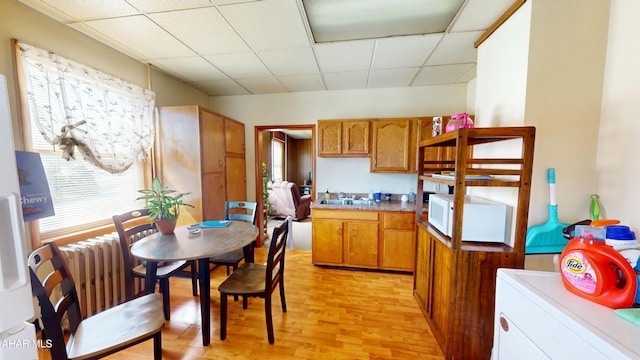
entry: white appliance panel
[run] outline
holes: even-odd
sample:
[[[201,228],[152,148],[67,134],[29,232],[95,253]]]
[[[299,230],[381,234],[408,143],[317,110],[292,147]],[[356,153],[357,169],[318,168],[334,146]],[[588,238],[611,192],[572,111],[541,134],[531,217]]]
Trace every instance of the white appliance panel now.
[[[494,327],[494,337],[493,360],[521,359],[527,352],[537,348],[549,359],[640,359],[640,327],[629,322],[616,315],[613,310],[573,294],[566,290],[558,273],[512,269],[499,269],[497,273]],[[501,322],[508,322],[508,332],[502,328]]]
[[[5,75],[0,74],[0,164],[4,172],[0,178],[0,249],[2,249],[0,257],[0,307],[2,311],[0,315],[0,337],[2,341],[0,349],[0,360],[8,359],[38,359],[37,346],[34,326],[29,323],[34,317],[34,309],[27,264],[27,254],[30,247],[24,234],[24,226],[20,201],[20,190],[16,164],[15,151]]]

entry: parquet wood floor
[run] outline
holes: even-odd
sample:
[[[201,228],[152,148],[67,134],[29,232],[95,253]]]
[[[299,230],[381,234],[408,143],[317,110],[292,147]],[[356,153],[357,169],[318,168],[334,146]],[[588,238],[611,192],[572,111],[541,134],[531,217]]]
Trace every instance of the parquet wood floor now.
[[[223,267],[213,270],[211,278],[212,304],[212,324],[211,345],[203,347],[201,341],[199,306],[198,298],[191,296],[190,281],[186,279],[171,279],[171,320],[166,323],[163,332],[163,359],[409,359],[442,360],[443,356],[412,294],[413,275],[315,267],[311,262],[311,252],[287,249],[285,274],[286,313],[282,313],[278,291],[273,294],[273,318],[276,344],[268,345],[264,315],[264,300],[255,298],[249,299],[249,309],[243,310],[241,301],[229,300],[227,338],[223,341],[219,341],[219,294],[216,288],[226,275]],[[113,355],[107,359],[135,360],[152,358],[152,342],[150,341]],[[256,249],[256,262],[264,261],[266,248]]]

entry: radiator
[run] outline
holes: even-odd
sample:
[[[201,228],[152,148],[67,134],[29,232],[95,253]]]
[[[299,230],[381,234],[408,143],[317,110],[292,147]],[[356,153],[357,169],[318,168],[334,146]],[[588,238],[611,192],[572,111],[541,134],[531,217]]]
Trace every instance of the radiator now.
[[[65,245],[59,247],[61,254],[67,263],[74,281],[80,302],[82,317],[88,317],[125,301],[125,275],[121,249],[117,232]],[[134,284],[134,293],[140,291],[143,285],[142,281],[135,279]]]

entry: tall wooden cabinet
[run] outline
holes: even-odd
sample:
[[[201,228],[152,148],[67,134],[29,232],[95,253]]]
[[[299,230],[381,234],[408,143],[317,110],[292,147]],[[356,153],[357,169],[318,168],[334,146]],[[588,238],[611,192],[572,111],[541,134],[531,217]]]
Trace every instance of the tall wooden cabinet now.
[[[492,345],[494,305],[496,273],[498,268],[523,268],[535,134],[535,127],[504,127],[463,129],[420,141],[417,162],[422,165],[418,177],[418,198],[422,198],[423,181],[439,182],[454,186],[454,204],[452,237],[447,237],[429,225],[427,221],[418,221],[416,240],[416,262],[414,276],[414,295],[447,359],[489,359]],[[507,187],[516,188],[518,195],[517,203],[512,213],[515,229],[513,244],[478,243],[462,241],[463,198],[470,186]],[[515,139],[522,144],[520,155],[512,158],[479,158],[474,148],[480,145]],[[443,151],[431,152],[426,148],[452,148],[455,152],[455,161],[429,156]],[[435,179],[431,175],[444,170],[456,172],[453,180]],[[494,175],[493,180],[467,180],[474,175]],[[418,207],[417,219],[422,219],[422,208]]]
[[[180,223],[196,222],[224,218],[224,204],[226,200],[246,200],[245,133],[244,124],[199,106],[193,106],[172,106],[159,108],[159,121],[157,131],[157,145],[154,153],[156,172],[166,186],[181,192],[191,192],[185,200],[196,208],[183,207]]]

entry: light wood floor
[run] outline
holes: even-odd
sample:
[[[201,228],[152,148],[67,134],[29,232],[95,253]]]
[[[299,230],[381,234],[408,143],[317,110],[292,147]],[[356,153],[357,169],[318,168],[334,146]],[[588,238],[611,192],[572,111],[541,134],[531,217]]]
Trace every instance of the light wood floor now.
[[[219,294],[216,288],[226,275],[224,267],[215,269],[211,275],[212,305],[212,326],[211,345],[203,347],[201,341],[199,306],[198,297],[191,297],[190,280],[177,278],[171,280],[171,320],[165,323],[162,340],[163,359],[412,359],[443,360],[443,355],[412,295],[413,275],[390,273],[347,270],[318,267],[311,264],[311,251],[286,250],[285,286],[287,312],[282,314],[278,290],[274,294],[273,318],[276,344],[268,344],[264,316],[264,300],[255,298],[249,299],[249,308],[243,311],[241,301],[230,300],[226,341],[219,340]],[[152,359],[152,342],[149,341],[108,357],[108,359]],[[266,248],[256,249],[256,263],[265,260]]]

